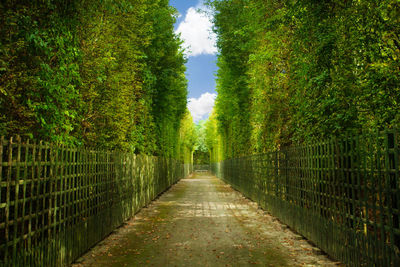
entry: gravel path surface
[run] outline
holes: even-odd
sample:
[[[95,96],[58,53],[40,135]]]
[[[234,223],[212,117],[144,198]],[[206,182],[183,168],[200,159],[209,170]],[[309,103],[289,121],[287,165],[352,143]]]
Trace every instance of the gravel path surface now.
[[[275,218],[258,208],[257,204],[248,200],[229,186],[214,176],[207,174],[198,174],[187,179],[183,179],[146,208],[142,209],[136,216],[121,227],[78,260],[73,266],[77,267],[84,266],[251,266],[255,265],[264,266],[338,266],[339,264],[331,260],[317,248],[311,245],[299,235],[294,233]]]

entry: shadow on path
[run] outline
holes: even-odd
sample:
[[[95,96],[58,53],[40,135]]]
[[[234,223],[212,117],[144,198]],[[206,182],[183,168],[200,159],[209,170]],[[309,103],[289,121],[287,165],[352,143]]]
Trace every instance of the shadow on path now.
[[[202,173],[180,181],[158,199],[142,210],[133,218],[77,261],[74,266],[211,266],[335,266],[338,264],[330,260],[318,249],[312,246],[300,236],[294,233],[274,218],[258,208],[257,204],[248,200],[229,186],[214,176]]]

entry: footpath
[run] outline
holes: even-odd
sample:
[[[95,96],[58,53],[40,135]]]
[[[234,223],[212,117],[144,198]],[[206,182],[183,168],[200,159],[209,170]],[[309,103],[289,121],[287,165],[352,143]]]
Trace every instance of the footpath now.
[[[98,266],[245,266],[340,266],[340,264],[331,260],[321,251],[266,212],[258,208],[257,204],[245,198],[238,192],[214,176],[207,174],[197,174],[187,179],[183,179],[141,211],[134,217],[78,260],[73,267]]]

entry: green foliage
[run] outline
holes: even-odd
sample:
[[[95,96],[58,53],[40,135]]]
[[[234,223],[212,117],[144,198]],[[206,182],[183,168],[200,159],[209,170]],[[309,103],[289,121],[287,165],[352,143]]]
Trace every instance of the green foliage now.
[[[18,133],[22,135],[56,141],[72,142],[77,140],[73,137],[73,131],[78,124],[79,116],[77,112],[81,104],[81,98],[77,88],[80,84],[79,66],[77,63],[80,56],[79,48],[72,29],[76,26],[77,20],[70,11],[70,4],[43,3],[25,4],[14,1],[5,1],[0,7],[0,58],[0,111],[2,115],[0,119],[0,135],[10,135]]]
[[[249,80],[247,76],[249,52],[251,47],[254,34],[254,30],[248,24],[252,16],[252,10],[248,8],[248,4],[252,1],[244,0],[226,1],[213,1],[212,5],[215,10],[214,19],[215,31],[219,37],[217,44],[220,53],[218,63],[219,70],[217,76],[217,89],[218,95],[216,101],[216,112],[220,125],[221,133],[225,142],[224,148],[226,155],[234,156],[249,153],[247,144],[250,139],[250,126],[249,122],[250,112],[250,95]]]
[[[58,0],[42,1],[10,1],[0,3],[0,24],[0,135],[12,136],[17,134],[62,143],[83,144],[100,148],[129,150],[138,153],[156,154],[171,157],[179,157],[179,139],[180,123],[185,114],[187,93],[183,52],[180,48],[181,40],[174,34],[175,10],[170,7],[167,0],[114,0],[98,1],[94,0],[82,1],[77,0],[65,1]]]
[[[206,152],[208,151],[208,147],[206,143],[206,121],[204,120],[200,120],[195,126],[196,139],[196,143],[195,150]]]
[[[218,148],[223,149],[223,157],[232,157],[245,154],[264,152],[295,143],[307,142],[332,135],[341,136],[349,132],[358,133],[365,129],[378,130],[398,124],[400,119],[399,57],[400,47],[400,28],[399,24],[400,4],[395,0],[375,1],[371,0],[359,1],[312,1],[308,0],[294,1],[290,0],[280,1],[213,0],[208,2],[214,9],[215,31],[218,36],[219,57],[218,62],[219,68],[217,82],[218,95],[215,109],[219,135],[223,139]]]
[[[184,75],[186,69],[184,65],[186,60],[180,47],[182,42],[174,33],[173,25],[175,21],[175,17],[176,11],[168,5],[169,0],[160,0],[156,1],[150,1],[149,11],[144,19],[152,24],[152,33],[149,45],[145,50],[146,55],[144,72],[146,76],[145,90],[150,94],[152,107],[151,114],[153,116],[156,127],[155,131],[157,149],[155,153],[171,156],[176,156],[177,146],[177,139],[179,132],[179,124],[185,113],[187,100],[187,81]]]
[[[206,147],[207,147],[210,154],[210,162],[212,163],[219,162],[223,160],[223,156],[221,152],[223,151],[222,146],[221,135],[218,131],[218,123],[215,111],[213,110],[210,116],[206,122],[205,125],[205,141]]]
[[[195,127],[192,117],[189,111],[187,110],[186,109],[185,115],[182,119],[181,123],[180,132],[180,141],[179,145],[180,149],[180,159],[185,163],[193,163],[193,152],[195,148],[197,139]]]
[[[194,164],[199,165],[209,164],[210,162],[210,158],[209,147],[207,146],[206,139],[206,121],[204,120],[200,120],[195,126],[196,141],[194,155],[193,154],[194,160]]]
[[[137,131],[135,124],[135,108],[138,102],[135,96],[141,93],[140,68],[140,49],[136,48],[140,42],[138,37],[143,31],[141,14],[145,6],[139,5],[137,9],[127,12],[116,3],[110,2],[108,6],[99,5],[96,0],[81,8],[80,12],[87,14],[81,17],[81,23],[89,26],[84,28],[78,33],[82,44],[81,48],[84,55],[82,60],[81,73],[83,80],[81,91],[85,103],[84,118],[82,125],[85,143],[96,146],[111,148],[115,147],[136,150],[140,145],[131,134]],[[138,133],[134,136],[138,136],[142,133]]]

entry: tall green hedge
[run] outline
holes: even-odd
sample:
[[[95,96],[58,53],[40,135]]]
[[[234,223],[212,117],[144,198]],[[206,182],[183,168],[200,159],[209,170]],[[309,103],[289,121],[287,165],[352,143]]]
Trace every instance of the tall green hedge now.
[[[367,0],[360,1],[356,0],[347,1],[337,0],[324,1],[304,0],[211,0],[207,2],[213,9],[215,31],[218,36],[218,60],[217,89],[218,93],[215,110],[224,157],[233,157],[245,154],[262,152],[296,143],[311,141],[333,135],[340,136],[346,133],[358,133],[366,129],[378,130],[396,125],[400,122],[400,38],[400,3],[396,0],[385,0],[381,1]]]
[[[184,64],[186,60],[180,47],[181,42],[174,32],[173,26],[177,14],[175,9],[169,6],[168,0],[73,0],[17,1],[8,0],[0,2],[0,77],[0,135],[10,136],[19,134],[23,136],[67,144],[87,145],[110,149],[114,148],[150,154],[178,157],[178,143],[180,124],[185,112],[187,95]]]

